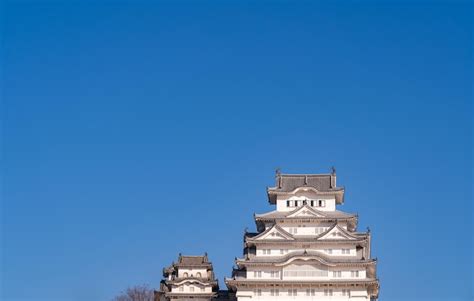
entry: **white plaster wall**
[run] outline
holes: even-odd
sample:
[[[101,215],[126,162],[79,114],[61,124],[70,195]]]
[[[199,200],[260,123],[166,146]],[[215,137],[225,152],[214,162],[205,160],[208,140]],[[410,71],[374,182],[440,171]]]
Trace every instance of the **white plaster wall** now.
[[[351,246],[325,246],[318,248],[313,247],[308,249],[298,248],[280,249],[279,247],[271,246],[267,246],[265,247],[257,248],[256,256],[261,257],[259,256],[266,257],[275,257],[284,256],[292,252],[298,251],[302,252],[305,250],[318,251],[327,256],[345,256],[349,257],[357,255],[355,247]],[[349,254],[343,254],[342,248],[349,250]],[[266,250],[271,250],[269,255],[268,252],[264,252],[264,248]],[[333,250],[330,252],[327,250]],[[282,253],[283,250],[283,255]]]
[[[256,268],[255,269],[249,268],[247,270],[247,278],[250,279],[272,279],[277,280],[281,279],[281,268],[275,268]],[[272,272],[274,272],[273,277],[272,276]],[[278,271],[278,274],[274,273]],[[258,276],[261,275],[261,277]]]
[[[288,295],[288,288],[278,288],[280,294],[272,296],[270,288],[261,288],[261,295],[259,296],[256,289],[252,290],[239,290],[237,293],[238,300],[250,300],[248,299],[263,301],[272,301],[276,300],[285,301],[305,300],[312,301],[326,300],[337,301],[360,300],[368,300],[368,296],[367,291],[351,289],[348,291],[344,297],[342,289],[332,289],[332,296],[325,296],[324,290],[320,288],[314,288],[314,297],[311,292],[311,288],[308,296],[306,288],[296,287],[296,296]],[[277,294],[275,290],[273,294]]]
[[[303,201],[307,199],[307,203],[310,207],[310,201],[313,200],[316,202],[312,208],[322,211],[336,211],[336,203],[335,198],[331,198],[327,196],[307,195],[305,196],[294,196],[288,197],[278,196],[276,204],[277,211],[285,212],[292,211],[299,207],[303,206]],[[324,206],[322,207],[318,206],[318,200],[324,200]],[[287,206],[287,200],[293,201],[290,207]],[[298,207],[294,207],[294,200],[298,201]]]
[[[188,273],[188,277],[198,277],[197,274],[198,272],[201,273],[201,277],[206,278],[207,276],[207,270],[205,269],[191,269],[179,268],[178,271],[178,277],[184,277],[184,273]]]
[[[318,223],[320,224],[315,224],[314,222],[310,223],[304,223],[298,222],[298,223],[290,221],[286,221],[285,223],[279,223],[278,225],[288,232],[290,227],[310,228],[309,233],[304,235],[316,235],[322,233],[320,232],[316,232],[316,228],[326,230],[332,226],[333,226],[333,223],[330,224],[326,222]],[[269,223],[265,224],[265,230],[266,230],[274,226],[274,223]],[[347,223],[338,223],[339,226],[344,229],[347,230]]]
[[[330,226],[318,226],[294,225],[290,225],[286,226],[286,225],[282,227],[286,232],[290,233],[295,236],[316,236],[328,230]],[[294,230],[294,229],[296,228],[296,234]]]
[[[351,268],[347,267],[343,268],[330,268],[311,266],[308,264],[302,263],[304,264],[296,264],[278,268],[247,268],[247,279],[271,279],[276,280],[280,279],[287,280],[296,280],[294,281],[303,280],[307,281],[310,280],[333,279],[362,279],[366,278],[366,273],[365,269],[357,268]],[[293,275],[290,273],[295,271],[315,272],[314,276],[303,276]],[[358,277],[353,274],[352,271],[359,271]],[[339,270],[341,276],[339,278]]]
[[[210,286],[203,286],[199,284],[195,283],[184,283],[184,284],[174,287],[172,287],[172,292],[177,293],[190,293],[190,292],[198,294],[201,293],[208,293],[212,292],[212,287]],[[204,291],[201,291],[201,288],[204,288]],[[183,290],[181,291],[180,289],[182,286]],[[195,288],[193,292],[191,288]]]

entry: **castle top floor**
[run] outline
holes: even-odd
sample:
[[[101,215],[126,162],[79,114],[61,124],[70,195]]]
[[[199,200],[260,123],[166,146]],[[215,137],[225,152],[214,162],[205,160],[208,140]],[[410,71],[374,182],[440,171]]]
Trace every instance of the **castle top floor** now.
[[[277,211],[291,211],[300,206],[307,205],[322,211],[332,211],[336,210],[336,205],[344,203],[344,188],[336,186],[336,174],[334,168],[330,174],[281,174],[278,170],[276,176],[276,182],[274,187],[267,187],[268,202],[276,206]]]

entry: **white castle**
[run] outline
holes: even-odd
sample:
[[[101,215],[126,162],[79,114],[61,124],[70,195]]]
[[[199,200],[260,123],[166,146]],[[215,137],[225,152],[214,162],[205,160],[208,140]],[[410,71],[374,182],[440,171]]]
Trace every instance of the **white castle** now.
[[[336,174],[334,168],[330,174],[282,174],[277,170],[275,187],[267,188],[268,200],[270,204],[276,206],[275,210],[254,216],[256,224],[257,232],[244,234],[244,249],[242,258],[236,258],[236,267],[232,273],[232,277],[224,279],[228,290],[220,291],[207,255],[201,256],[179,256],[178,262],[165,269],[160,289],[155,295],[157,301],[212,300],[246,301],[255,300],[263,301],[278,300],[283,301],[326,300],[337,301],[358,300],[378,300],[379,282],[376,276],[376,259],[371,258],[371,239],[370,232],[357,232],[358,215],[340,211],[335,208],[344,202],[344,188],[336,186]]]

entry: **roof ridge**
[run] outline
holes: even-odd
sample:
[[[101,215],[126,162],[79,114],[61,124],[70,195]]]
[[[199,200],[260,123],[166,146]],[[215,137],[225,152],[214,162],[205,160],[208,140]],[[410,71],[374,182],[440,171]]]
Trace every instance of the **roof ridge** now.
[[[324,173],[314,174],[310,173],[306,174],[302,173],[304,174],[282,174],[284,173],[280,174],[280,176],[293,177],[293,176],[296,177],[301,176],[299,177],[306,176],[330,176],[333,174],[329,173]]]

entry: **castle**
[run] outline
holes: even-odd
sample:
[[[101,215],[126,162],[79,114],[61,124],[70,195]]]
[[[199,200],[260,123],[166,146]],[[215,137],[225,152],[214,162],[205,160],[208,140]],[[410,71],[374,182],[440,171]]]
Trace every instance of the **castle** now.
[[[235,260],[237,268],[232,271],[232,277],[224,279],[228,290],[219,290],[217,281],[214,276],[212,265],[207,256],[184,256],[180,254],[177,262],[162,271],[164,278],[159,290],[155,292],[155,301],[225,301],[262,301],[277,300],[286,301],[323,300],[340,301],[344,300],[369,301],[378,300],[379,282],[376,275],[376,259],[371,258],[371,231],[357,232],[358,215],[339,211],[336,206],[344,203],[344,188],[336,185],[336,174],[334,168],[330,174],[283,174],[277,171],[275,187],[267,188],[268,201],[276,209],[266,213],[254,215],[257,232],[245,232],[243,257]]]

